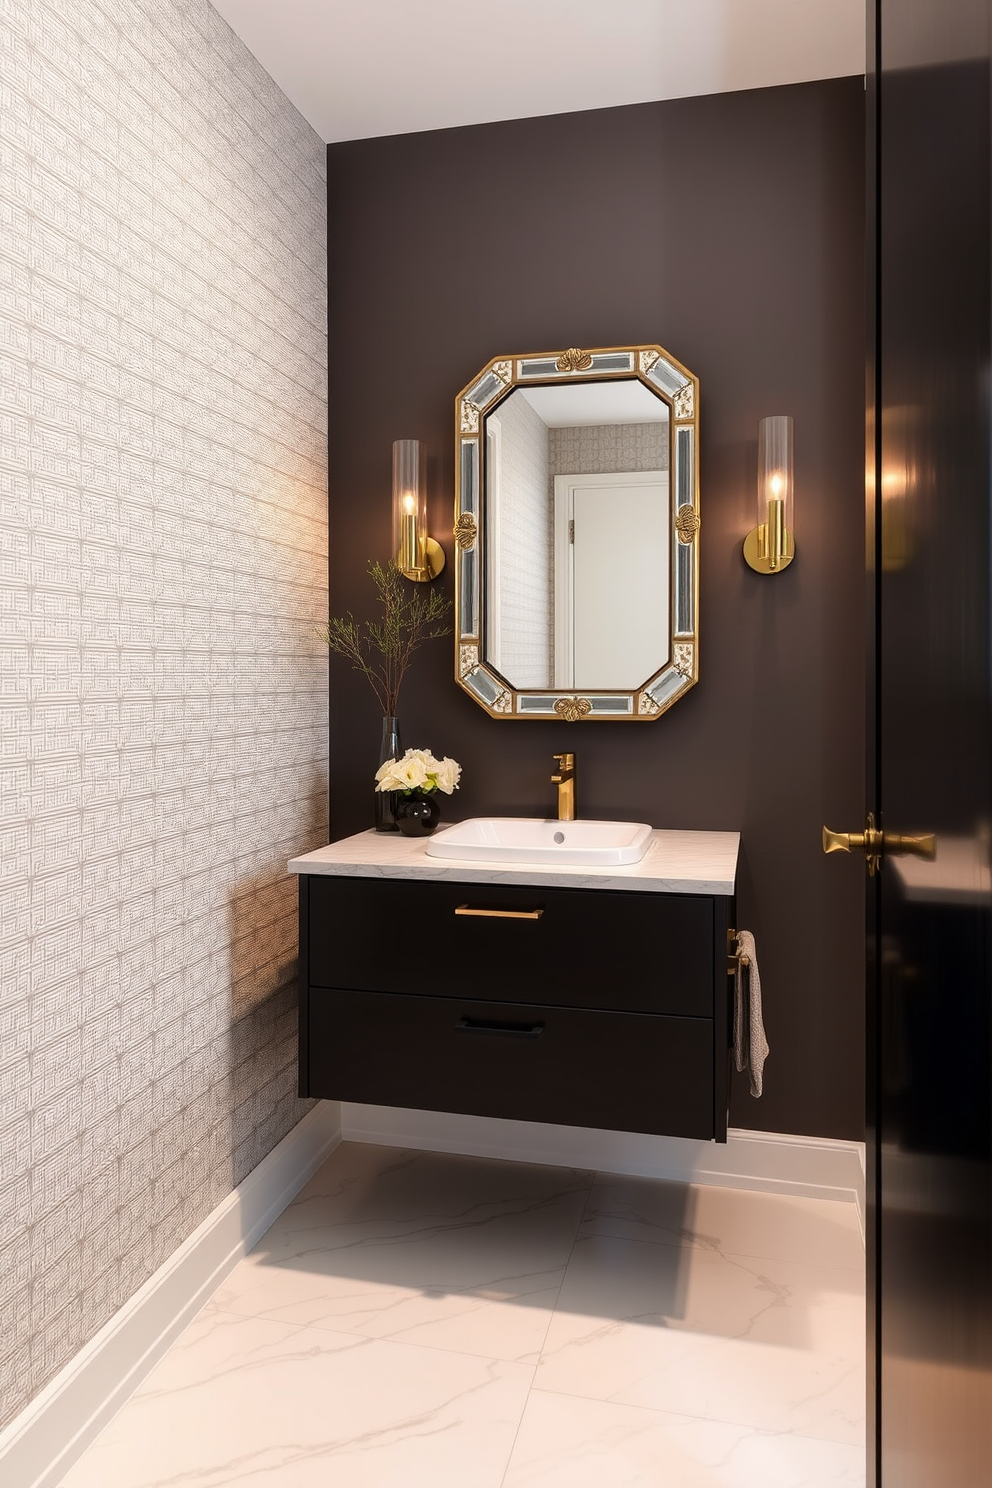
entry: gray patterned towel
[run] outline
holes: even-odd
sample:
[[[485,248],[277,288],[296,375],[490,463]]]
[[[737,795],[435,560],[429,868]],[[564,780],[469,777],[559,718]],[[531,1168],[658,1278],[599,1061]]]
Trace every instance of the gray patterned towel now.
[[[764,1063],[769,1053],[762,1017],[761,992],[754,937],[749,931],[738,931],[738,959],[735,977],[734,1022],[733,1028],[736,1070],[750,1069],[750,1092],[753,1097],[760,1097],[762,1093]]]

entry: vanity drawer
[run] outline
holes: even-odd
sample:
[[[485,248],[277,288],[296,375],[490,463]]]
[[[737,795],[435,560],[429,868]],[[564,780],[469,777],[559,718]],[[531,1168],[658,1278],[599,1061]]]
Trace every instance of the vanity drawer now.
[[[309,1095],[321,1098],[707,1139],[720,1135],[715,1131],[713,1023],[704,1019],[593,1011],[581,1008],[360,992],[311,989],[309,1004]]]
[[[314,875],[301,880],[301,893],[308,894],[309,986],[520,1002],[702,1017],[713,1016],[717,969],[714,946],[726,941],[717,935],[712,898],[590,889],[349,878]]]

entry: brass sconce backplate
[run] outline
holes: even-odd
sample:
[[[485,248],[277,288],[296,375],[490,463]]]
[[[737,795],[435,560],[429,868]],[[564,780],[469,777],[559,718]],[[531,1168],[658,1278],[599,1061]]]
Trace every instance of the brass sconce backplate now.
[[[790,565],[795,555],[794,535],[786,529],[783,535],[783,550],[775,565],[771,563],[767,551],[767,539],[764,525],[751,530],[745,538],[743,548],[744,559],[750,568],[758,573],[771,574],[780,572]]]
[[[443,547],[434,539],[427,536],[425,546],[425,569],[404,569],[400,570],[407,579],[421,582],[435,579],[445,568],[446,557]]]

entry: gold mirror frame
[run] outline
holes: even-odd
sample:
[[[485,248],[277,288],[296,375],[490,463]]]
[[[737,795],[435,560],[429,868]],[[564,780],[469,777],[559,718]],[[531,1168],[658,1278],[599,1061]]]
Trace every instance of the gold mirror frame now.
[[[698,481],[699,380],[657,344],[494,357],[455,399],[456,459],[455,536],[455,673],[458,684],[493,718],[529,718],[580,721],[654,720],[698,681],[699,498]],[[633,691],[605,689],[588,695],[578,690],[517,689],[486,663],[482,653],[486,475],[484,417],[518,386],[635,379],[669,407],[670,623],[667,663]]]

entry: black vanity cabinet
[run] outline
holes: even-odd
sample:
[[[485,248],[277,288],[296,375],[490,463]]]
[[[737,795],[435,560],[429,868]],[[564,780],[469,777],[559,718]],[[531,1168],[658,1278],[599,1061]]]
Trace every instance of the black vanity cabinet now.
[[[675,894],[578,887],[502,885],[303,873],[300,878],[300,1092],[302,1096],[725,1141],[731,1041],[727,941],[734,901],[726,895]]]

